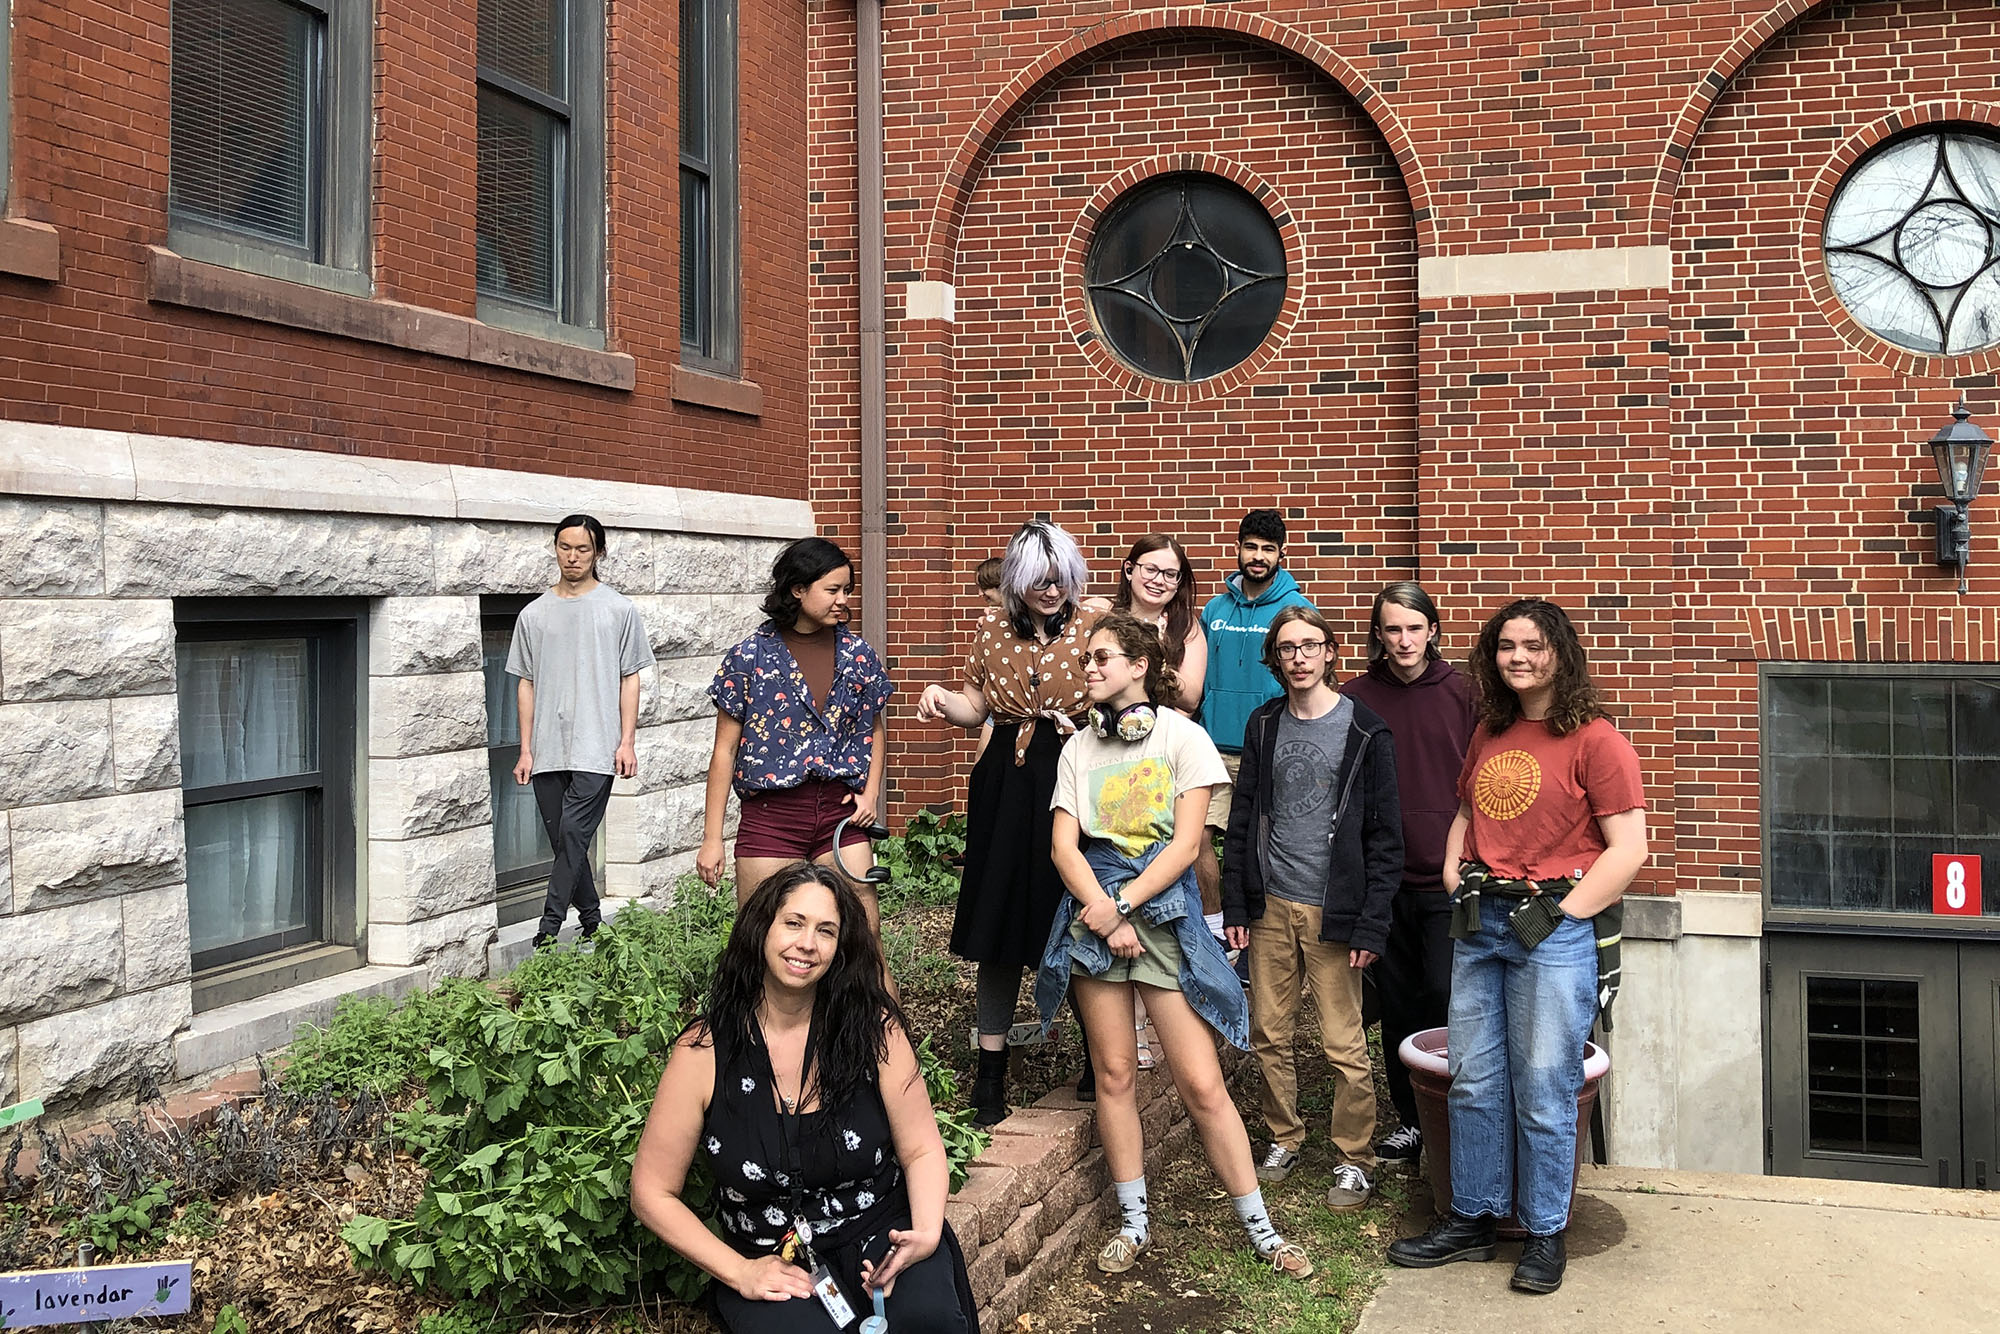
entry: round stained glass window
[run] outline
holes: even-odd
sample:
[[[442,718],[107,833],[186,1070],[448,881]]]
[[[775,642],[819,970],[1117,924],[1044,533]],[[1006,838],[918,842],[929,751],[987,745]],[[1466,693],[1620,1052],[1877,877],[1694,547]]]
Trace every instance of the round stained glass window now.
[[[1851,171],[1836,190],[1822,233],[1827,274],[1838,297],[1857,321],[1887,341],[1914,351],[1954,356],[2000,345],[2000,141],[1973,132],[1948,128],[1898,139],[1868,156]]]
[[[1287,286],[1284,246],[1275,223],[1251,194],[1223,178],[1188,172],[1152,178],[1119,197],[1096,228],[1085,260],[1085,283],[1094,324],[1114,353],[1132,367],[1159,379],[1186,382],[1207,379],[1243,362],[1263,343],[1279,316]]]

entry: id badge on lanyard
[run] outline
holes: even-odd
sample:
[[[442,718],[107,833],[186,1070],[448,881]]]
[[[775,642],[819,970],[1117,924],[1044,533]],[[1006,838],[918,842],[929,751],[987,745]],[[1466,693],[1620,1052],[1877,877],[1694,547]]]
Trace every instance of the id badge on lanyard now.
[[[805,1250],[805,1258],[810,1266],[809,1275],[815,1294],[837,1329],[845,1329],[856,1319],[856,1313],[840,1289],[834,1276],[826,1264],[818,1258],[812,1247],[812,1230],[803,1215],[799,1213],[793,1220],[796,1233]]]

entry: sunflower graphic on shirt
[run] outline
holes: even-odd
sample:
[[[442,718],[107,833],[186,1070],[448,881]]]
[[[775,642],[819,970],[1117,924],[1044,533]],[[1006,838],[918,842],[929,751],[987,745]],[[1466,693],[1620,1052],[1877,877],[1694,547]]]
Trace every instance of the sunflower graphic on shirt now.
[[[1136,856],[1169,835],[1173,803],[1173,773],[1164,757],[1148,757],[1135,761],[1107,766],[1091,773],[1093,822],[1092,832],[1113,842],[1125,856]]]

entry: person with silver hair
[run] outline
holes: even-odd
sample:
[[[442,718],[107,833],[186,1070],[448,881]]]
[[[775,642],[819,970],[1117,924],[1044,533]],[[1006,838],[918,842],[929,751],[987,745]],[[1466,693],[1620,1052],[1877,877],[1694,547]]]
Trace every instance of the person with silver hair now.
[[[1026,523],[1011,537],[1001,562],[1001,605],[982,620],[967,660],[964,686],[955,690],[934,683],[924,689],[916,707],[918,720],[974,729],[991,717],[994,735],[970,775],[965,867],[951,941],[952,952],[979,965],[976,982],[979,1064],[972,1096],[976,1124],[990,1125],[1006,1117],[1007,1042],[1024,970],[1038,964],[1065,887],[1052,861],[1053,798],[1060,748],[1088,711],[1084,666],[1086,645],[1099,614],[1080,605],[1088,579],[1086,562],[1074,539],[1059,526],[1040,520]],[[1087,1058],[1077,1097],[1095,1097]]]

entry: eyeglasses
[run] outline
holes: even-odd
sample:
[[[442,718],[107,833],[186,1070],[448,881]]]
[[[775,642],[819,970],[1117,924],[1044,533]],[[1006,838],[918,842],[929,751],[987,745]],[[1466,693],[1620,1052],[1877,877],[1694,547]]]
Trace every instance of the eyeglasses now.
[[[1131,660],[1130,655],[1109,650],[1099,649],[1087,652],[1085,656],[1088,661],[1093,663],[1101,668],[1114,659],[1121,659]]]
[[[1061,587],[1061,581],[1053,576],[1028,585],[1029,593],[1039,594]]]
[[[1145,563],[1134,563],[1131,568],[1136,575],[1146,581],[1163,583],[1170,586],[1178,585],[1182,578],[1182,572],[1177,568],[1164,567]]]
[[[1275,652],[1279,658],[1287,661],[1301,659],[1310,661],[1321,657],[1327,646],[1327,640],[1316,640],[1276,645]]]

